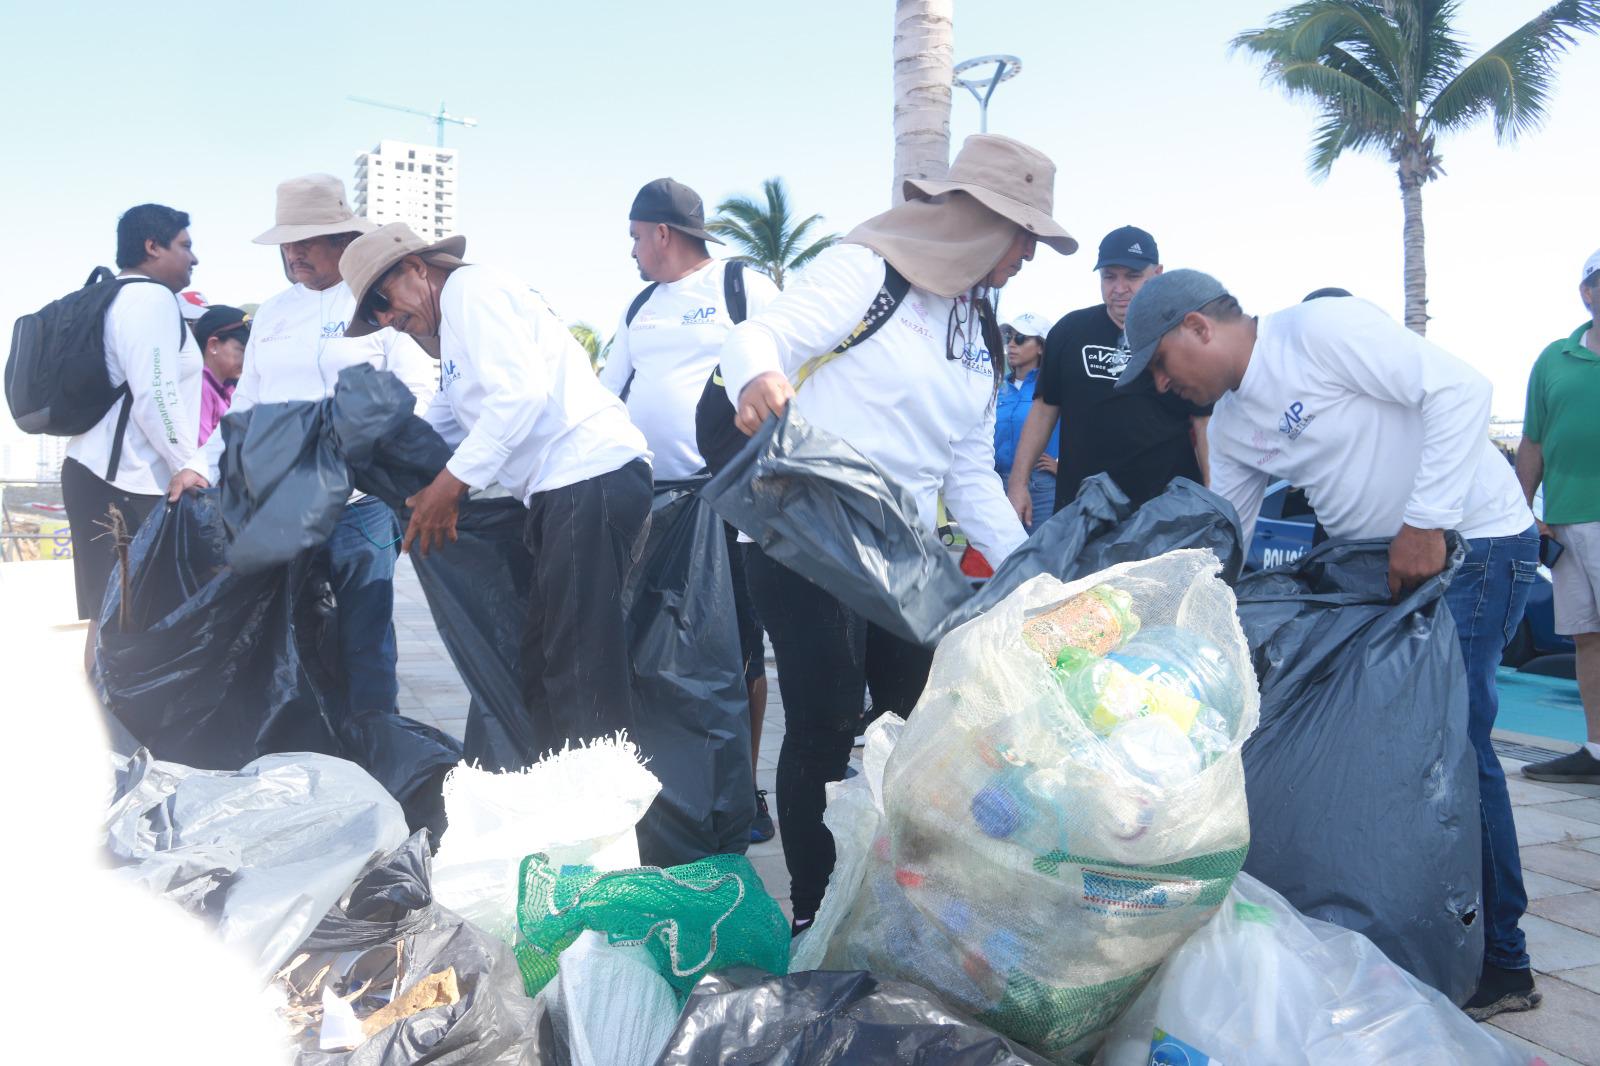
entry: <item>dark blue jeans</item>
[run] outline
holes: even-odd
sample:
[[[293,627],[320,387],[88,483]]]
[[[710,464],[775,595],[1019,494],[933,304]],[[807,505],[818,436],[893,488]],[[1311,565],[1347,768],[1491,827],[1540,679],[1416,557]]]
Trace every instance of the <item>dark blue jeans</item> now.
[[[396,516],[386,504],[374,497],[367,497],[346,506],[326,547],[329,555],[346,713],[352,716],[370,712],[392,713],[397,706],[397,649],[394,625],[394,571],[400,533]]]
[[[1531,527],[1521,535],[1469,540],[1467,558],[1448,588],[1445,598],[1457,627],[1469,685],[1469,735],[1477,755],[1482,823],[1483,909],[1486,961],[1504,969],[1527,969],[1531,965],[1519,921],[1527,907],[1515,827],[1505,777],[1490,740],[1498,709],[1496,672],[1503,651],[1520,622],[1537,571],[1539,542],[1536,528]]]

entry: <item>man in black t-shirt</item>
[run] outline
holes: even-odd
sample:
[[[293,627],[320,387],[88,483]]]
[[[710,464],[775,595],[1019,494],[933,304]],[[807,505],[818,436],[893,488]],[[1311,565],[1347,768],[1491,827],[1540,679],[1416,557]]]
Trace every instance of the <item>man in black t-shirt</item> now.
[[[1055,504],[1056,511],[1075,498],[1082,480],[1105,471],[1136,506],[1160,494],[1172,478],[1180,476],[1205,483],[1205,423],[1211,411],[1156,390],[1152,382],[1139,381],[1127,390],[1113,391],[1130,353],[1122,333],[1128,305],[1144,282],[1162,271],[1154,237],[1138,227],[1124,226],[1108,234],[1100,245],[1097,265],[1104,303],[1066,314],[1050,331],[1036,395],[1021,434],[1006,493],[1026,525],[1033,519],[1026,477],[1060,419],[1061,429]]]

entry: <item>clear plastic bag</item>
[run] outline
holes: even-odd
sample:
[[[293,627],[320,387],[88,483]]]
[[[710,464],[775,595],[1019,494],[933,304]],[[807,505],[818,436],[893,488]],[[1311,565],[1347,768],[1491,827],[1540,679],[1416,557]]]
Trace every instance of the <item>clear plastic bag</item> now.
[[[656,970],[648,950],[640,946],[612,946],[601,933],[587,931],[560,954],[558,974],[543,991],[559,1052],[571,1066],[652,1066],[672,1035],[679,1017],[677,995]]]
[[[1339,1066],[1394,1063],[1409,1066],[1510,1066],[1527,1063],[1436,992],[1394,964],[1364,936],[1298,913],[1281,895],[1242,872],[1219,913],[1176,952],[1114,1027],[1097,1061],[1102,1066],[1145,1066],[1150,1062],[1225,1063],[1229,1066]]]
[[[1048,575],[1030,580],[984,615],[950,633],[939,646],[923,696],[875,773],[874,748],[888,746],[895,722],[870,734],[865,774],[835,790],[826,819],[835,830],[839,860],[816,922],[797,952],[797,965],[818,957],[827,969],[861,969],[918,983],[1000,1032],[1063,1062],[1087,1050],[1172,950],[1208,919],[1224,898],[1249,843],[1240,747],[1255,723],[1257,704],[1248,652],[1215,557],[1206,550],[1183,550],[1143,562],[1123,564],[1066,586]],[[1103,732],[1095,729],[1095,704],[1074,702],[1046,646],[1023,635],[1092,588],[1104,604],[1125,603],[1141,631],[1173,626],[1194,636],[1180,651],[1207,650],[1234,680],[1221,703],[1236,708],[1221,750],[1206,755],[1165,714],[1134,714]],[[1104,626],[1056,653],[1068,657],[1124,647],[1135,627],[1119,619],[1117,635]],[[1159,698],[1188,702],[1192,728],[1203,705],[1176,687]]]

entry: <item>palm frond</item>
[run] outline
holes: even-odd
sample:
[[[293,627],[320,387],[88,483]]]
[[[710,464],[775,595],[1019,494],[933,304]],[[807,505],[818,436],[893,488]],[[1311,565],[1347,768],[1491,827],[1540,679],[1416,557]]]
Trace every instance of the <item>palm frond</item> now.
[[[1393,24],[1386,18],[1382,9],[1375,4],[1348,0],[1313,0],[1290,7],[1276,14],[1269,27],[1240,34],[1231,40],[1230,49],[1255,54],[1266,61],[1265,77],[1275,82],[1277,69],[1289,63],[1324,60],[1333,48],[1365,65],[1374,88],[1380,84],[1396,101],[1403,100],[1403,44]]]
[[[842,236],[836,233],[824,236],[796,255],[789,261],[788,268],[792,270],[801,270],[822,252],[838,243]]]
[[[1436,131],[1452,131],[1468,125],[1486,113],[1492,115],[1495,134],[1500,143],[1509,143],[1542,125],[1556,70],[1556,59],[1574,43],[1579,33],[1600,33],[1600,0],[1561,0],[1533,18],[1466,66],[1438,92],[1425,113],[1425,122]]]
[[[735,195],[718,203],[716,216],[706,225],[709,232],[728,239],[739,254],[732,257],[769,276],[781,289],[786,273],[804,265],[837,239],[836,234],[813,241],[811,234],[823,220],[821,215],[812,215],[798,222],[794,220],[788,190],[780,177],[764,180],[760,199]]]

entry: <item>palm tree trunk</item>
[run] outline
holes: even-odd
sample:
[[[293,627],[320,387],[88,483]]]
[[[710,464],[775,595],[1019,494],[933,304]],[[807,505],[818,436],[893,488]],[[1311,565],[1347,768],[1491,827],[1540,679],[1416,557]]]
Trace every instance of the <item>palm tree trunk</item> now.
[[[1403,208],[1403,232],[1405,315],[1405,326],[1421,335],[1425,335],[1428,320],[1426,290],[1425,243],[1422,209],[1422,189],[1425,179],[1424,175],[1402,161],[1399,171]]]
[[[894,174],[891,203],[900,203],[903,198],[903,183],[906,178],[941,179],[948,173],[953,56],[953,0],[896,0],[894,42],[894,125],[895,147]]]

